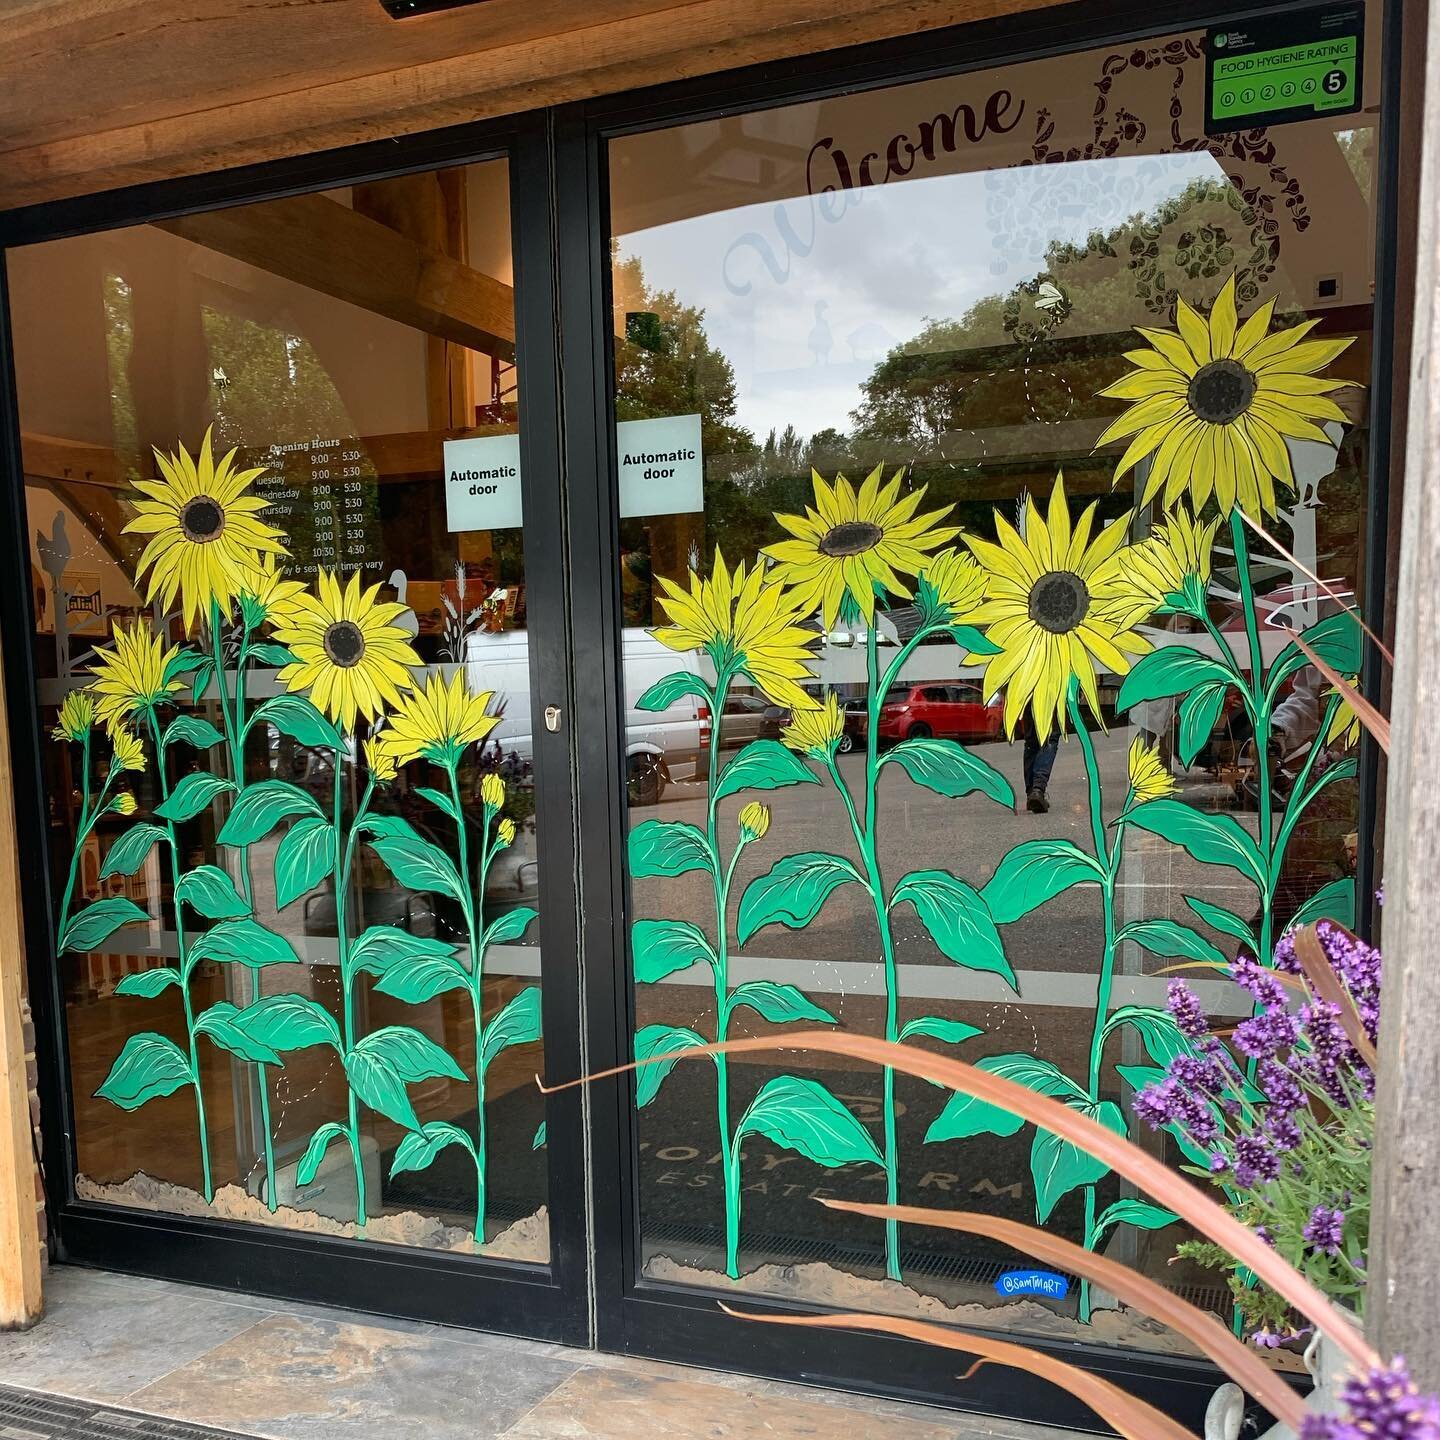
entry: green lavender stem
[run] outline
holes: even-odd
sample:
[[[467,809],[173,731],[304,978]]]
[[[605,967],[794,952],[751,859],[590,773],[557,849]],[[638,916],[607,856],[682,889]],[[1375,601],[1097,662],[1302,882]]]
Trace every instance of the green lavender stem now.
[[[206,1117],[190,986],[190,972],[183,916],[183,905],[178,894],[181,871],[175,823],[167,819],[165,824],[170,862],[181,989],[201,1155],[204,1198],[208,1204],[213,1198],[213,1189]],[[145,712],[153,738],[158,781],[163,805],[170,793],[166,774],[158,721],[153,707],[147,707]]]

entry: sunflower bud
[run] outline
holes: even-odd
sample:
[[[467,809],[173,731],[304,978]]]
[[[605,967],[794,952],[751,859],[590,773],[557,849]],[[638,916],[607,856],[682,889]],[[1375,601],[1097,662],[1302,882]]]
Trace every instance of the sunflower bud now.
[[[505,785],[499,774],[493,771],[485,774],[481,783],[481,799],[484,806],[493,812],[497,812],[503,807],[506,795]]]
[[[88,690],[75,690],[67,693],[61,706],[58,721],[52,732],[55,739],[80,742],[94,724],[95,714],[93,698]]]
[[[112,765],[122,771],[144,771],[146,763],[144,745],[134,731],[124,724],[117,721],[110,725],[109,734],[112,745]]]
[[[119,793],[112,801],[110,807],[115,813],[123,817],[128,817],[134,815],[137,809],[137,803],[133,794],[127,791]]]
[[[497,840],[500,847],[505,848],[513,844],[517,833],[514,821],[508,817],[500,819],[496,829]]]
[[[395,755],[383,742],[383,736],[365,740],[365,750],[366,762],[371,776],[377,784],[388,784],[395,779],[398,767]]]
[[[747,844],[763,838],[770,826],[771,815],[768,807],[758,802],[750,802],[741,809],[739,819],[741,842]]]

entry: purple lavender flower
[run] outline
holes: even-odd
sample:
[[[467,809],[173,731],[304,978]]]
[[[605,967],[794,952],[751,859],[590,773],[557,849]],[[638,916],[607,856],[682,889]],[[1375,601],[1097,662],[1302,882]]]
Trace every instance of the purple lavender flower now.
[[[1189,985],[1184,980],[1171,980],[1167,987],[1167,1006],[1181,1033],[1191,1040],[1200,1040],[1208,1035],[1208,1022],[1203,1006]]]
[[[1403,1360],[1397,1356],[1391,1365],[1372,1370],[1367,1376],[1349,1378],[1341,1388],[1342,1413],[1337,1416],[1306,1416],[1299,1440],[1440,1440],[1440,1399],[1421,1393],[1410,1376]]]
[[[1243,1022],[1236,1027],[1233,1037],[1235,1048],[1249,1057],[1261,1060],[1271,1058],[1294,1045],[1299,1036],[1300,1022],[1281,1005],[1268,1007],[1263,1013]]]
[[[1252,995],[1258,1003],[1267,1007],[1284,1007],[1286,1003],[1286,993],[1284,987],[1269,970],[1250,957],[1242,954],[1238,956],[1230,968],[1231,977]]]
[[[1252,1189],[1258,1184],[1276,1179],[1280,1172],[1280,1159],[1272,1145],[1263,1137],[1252,1135],[1245,1135],[1236,1140],[1234,1169],[1236,1182],[1242,1189]]]
[[[1341,1254],[1343,1240],[1344,1216],[1342,1210],[1328,1208],[1322,1205],[1316,1205],[1302,1231],[1303,1238],[1317,1251],[1333,1256]]]

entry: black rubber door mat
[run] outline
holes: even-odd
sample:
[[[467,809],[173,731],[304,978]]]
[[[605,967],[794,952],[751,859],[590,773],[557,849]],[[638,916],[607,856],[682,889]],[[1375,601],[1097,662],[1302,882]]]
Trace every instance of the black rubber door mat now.
[[[0,1440],[254,1440],[249,1437],[165,1418],[111,1408],[90,1402],[0,1385]]]

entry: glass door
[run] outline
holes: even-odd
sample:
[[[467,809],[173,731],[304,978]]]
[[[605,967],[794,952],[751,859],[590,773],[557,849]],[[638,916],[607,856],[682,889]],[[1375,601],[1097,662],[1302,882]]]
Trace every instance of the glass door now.
[[[1217,1025],[1250,1015],[1253,997],[1223,971],[1238,954],[1263,957],[1296,919],[1353,915],[1358,782],[1338,701],[1287,643],[1290,630],[1346,624],[1312,575],[1346,597],[1365,593],[1376,213],[1376,118],[1354,107],[1242,134],[1206,131],[1204,32],[1190,30],[1016,63],[836,93],[641,130],[629,111],[606,137],[619,626],[612,657],[623,720],[628,1040],[637,1059],[728,1039],[834,1026],[955,1054],[1061,1099],[1179,1164],[1210,1163],[1198,1132],[1135,1100],[1188,1045],[1167,989],[1177,964]],[[747,1344],[754,1364],[851,1377],[919,1375],[913,1352],[826,1335],[819,1348],[712,1318],[714,1297],[900,1315],[1084,1348],[1095,1365],[1124,1371],[1163,1404],[1199,1413],[1208,1381],[1176,1336],[1056,1266],[998,1240],[874,1218],[844,1204],[933,1206],[1030,1224],[1133,1266],[1230,1319],[1227,1277],[1184,1248],[1184,1227],[1078,1151],[965,1097],[820,1054],[673,1062],[638,1073],[628,1174],[636,1220],[620,1324],[667,1355],[675,1306],[714,1349]],[[975,1379],[965,1402],[1074,1420],[1062,1404]],[[1365,35],[1367,105],[1379,99],[1379,6]]]
[[[578,1213],[567,1099],[548,1109],[533,1079],[573,1046],[571,856],[558,554],[550,536],[558,481],[544,449],[554,407],[554,375],[518,365],[516,234],[547,216],[511,217],[517,161],[500,157],[33,244],[7,255],[24,474],[24,511],[54,964],[44,999],[69,1085],[61,1243],[78,1256],[204,1278],[214,1229],[290,1255],[269,1281],[353,1304],[579,1339]],[[190,1237],[184,1245],[140,1238],[170,1229]]]

